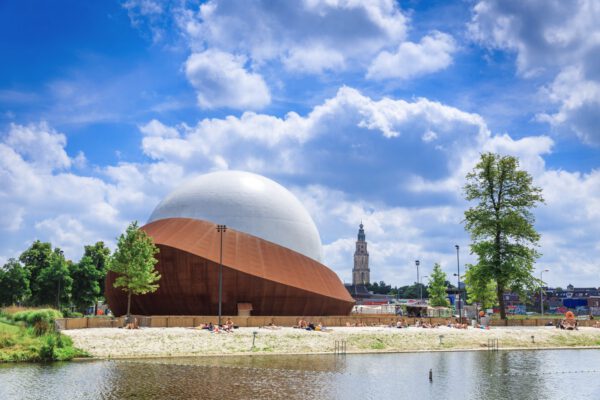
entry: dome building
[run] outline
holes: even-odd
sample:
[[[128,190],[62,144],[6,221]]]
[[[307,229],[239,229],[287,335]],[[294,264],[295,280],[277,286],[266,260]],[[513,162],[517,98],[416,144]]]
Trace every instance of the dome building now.
[[[222,237],[222,260],[223,268],[222,315],[237,315],[240,308],[251,308],[253,315],[345,315],[350,312],[354,303],[337,275],[321,263],[322,251],[318,230],[309,214],[297,198],[281,185],[260,175],[237,171],[222,171],[204,175],[189,181],[169,194],[155,209],[143,229],[151,236],[160,250],[156,267],[161,276],[159,289],[154,293],[132,297],[132,313],[148,315],[216,315],[218,311],[218,274]],[[111,285],[115,278],[112,273],[107,276],[106,294],[107,302],[117,316],[126,313],[126,295]],[[227,226],[224,233],[217,232],[217,224]]]

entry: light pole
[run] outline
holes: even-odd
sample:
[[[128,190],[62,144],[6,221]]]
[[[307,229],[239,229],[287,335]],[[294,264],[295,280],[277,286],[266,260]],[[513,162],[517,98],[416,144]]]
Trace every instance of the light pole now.
[[[227,230],[226,225],[217,225],[217,230],[220,235],[220,251],[219,274],[218,278],[219,282],[218,293],[218,326],[221,326],[222,308],[222,264],[223,242],[223,233]]]
[[[459,323],[463,324],[462,323],[462,308],[461,306],[462,296],[460,296],[460,272],[459,251],[459,245],[455,245],[457,257],[457,293],[459,296],[458,303],[459,319]]]
[[[415,260],[415,262],[417,269],[417,283],[421,282],[420,281],[419,274],[419,268],[420,262],[419,260]],[[420,300],[422,300],[422,292],[419,284],[420,294]]]
[[[424,276],[422,276],[421,279],[422,281],[426,280],[424,279],[430,277],[426,275]],[[422,290],[423,285],[421,281],[420,288]],[[422,295],[421,298],[422,300]]]
[[[549,272],[549,270],[547,269],[540,271],[540,279],[541,283],[540,290],[540,298],[541,314],[542,318],[544,313],[543,302],[543,291],[542,287],[543,281],[542,277],[544,272]]]

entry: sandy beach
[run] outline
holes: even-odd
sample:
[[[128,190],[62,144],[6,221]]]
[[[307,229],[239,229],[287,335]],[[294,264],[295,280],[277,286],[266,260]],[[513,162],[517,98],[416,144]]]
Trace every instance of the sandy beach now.
[[[401,329],[385,327],[335,327],[326,332],[310,331],[291,328],[268,329],[264,328],[239,328],[230,333],[212,333],[206,330],[187,328],[143,328],[135,330],[104,328],[70,330],[62,332],[72,338],[75,346],[98,358],[120,358],[255,354],[289,354],[334,353],[335,341],[346,341],[346,353],[470,350],[486,350],[490,339],[498,339],[500,349],[514,349],[600,347],[600,328],[581,328],[577,331],[565,331],[550,327],[504,327],[487,330],[472,328],[465,330],[443,327],[429,329],[412,327]],[[257,332],[253,347],[253,332]]]

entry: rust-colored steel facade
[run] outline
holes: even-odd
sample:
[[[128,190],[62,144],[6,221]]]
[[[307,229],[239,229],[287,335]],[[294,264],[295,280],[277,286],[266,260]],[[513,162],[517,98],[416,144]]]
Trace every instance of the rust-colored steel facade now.
[[[237,315],[237,303],[252,303],[252,315],[348,315],[355,303],[336,274],[325,266],[314,260],[299,253],[251,235],[228,228],[223,235],[223,274],[222,315]],[[214,223],[199,220],[183,218],[170,218],[153,222],[142,227],[153,239],[159,249],[157,269],[160,273],[159,289],[154,293],[132,297],[131,313],[146,315],[216,315],[218,311],[218,282],[220,238]],[[123,290],[113,288],[115,274],[109,273],[107,277],[106,298],[111,309],[118,316],[126,313],[127,299]]]

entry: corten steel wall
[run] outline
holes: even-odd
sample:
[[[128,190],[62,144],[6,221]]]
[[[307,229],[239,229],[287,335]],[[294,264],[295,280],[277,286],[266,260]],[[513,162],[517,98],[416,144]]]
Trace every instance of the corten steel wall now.
[[[237,315],[237,303],[251,303],[253,307],[252,315],[348,315],[355,303],[335,273],[313,259],[278,245],[229,228],[223,235],[223,315]],[[153,239],[159,249],[157,269],[162,276],[157,292],[140,296],[132,296],[132,313],[146,315],[216,315],[218,311],[218,281],[220,238],[215,224],[209,222],[182,218],[172,218],[154,222],[142,227]],[[126,313],[127,298],[123,291],[113,288],[115,274],[109,273],[107,277],[106,297],[110,307],[117,316]]]

